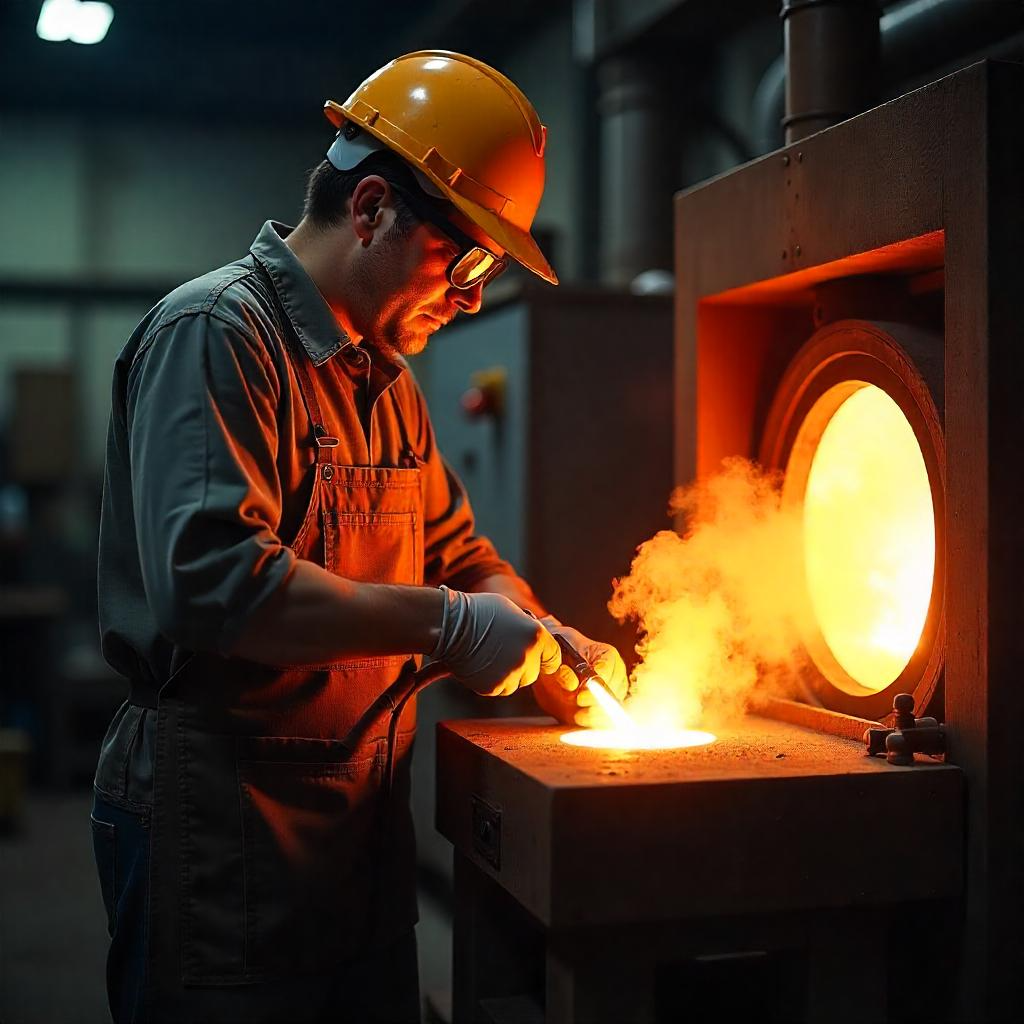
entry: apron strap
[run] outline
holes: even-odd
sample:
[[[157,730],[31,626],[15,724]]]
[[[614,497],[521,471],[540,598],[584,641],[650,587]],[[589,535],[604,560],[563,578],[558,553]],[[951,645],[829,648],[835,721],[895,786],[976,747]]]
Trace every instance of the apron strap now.
[[[312,426],[314,438],[314,461],[320,463],[323,448],[336,447],[339,443],[338,438],[331,436],[324,421],[316,391],[309,373],[309,358],[294,333],[286,323],[286,318],[281,315],[283,311],[269,274],[259,260],[253,259],[258,275],[265,286],[277,328],[285,342],[284,349],[296,372],[301,398]]]

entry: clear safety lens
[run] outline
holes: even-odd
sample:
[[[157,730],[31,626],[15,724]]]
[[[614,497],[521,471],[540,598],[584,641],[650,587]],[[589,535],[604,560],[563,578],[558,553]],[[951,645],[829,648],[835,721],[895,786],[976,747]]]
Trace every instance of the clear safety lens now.
[[[505,269],[506,261],[481,247],[474,247],[460,256],[450,268],[449,278],[453,286],[460,289],[467,289],[490,281]]]

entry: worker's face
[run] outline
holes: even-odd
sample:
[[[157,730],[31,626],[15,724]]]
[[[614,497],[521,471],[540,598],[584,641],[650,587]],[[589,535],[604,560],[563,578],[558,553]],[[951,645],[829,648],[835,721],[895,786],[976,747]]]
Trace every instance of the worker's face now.
[[[433,333],[446,324],[459,312],[476,313],[481,305],[482,285],[458,290],[448,282],[447,270],[462,250],[435,225],[419,222],[406,234],[395,229],[395,201],[389,191],[382,195],[378,212],[380,223],[375,229],[373,238],[364,248],[363,288],[374,298],[367,306],[366,336],[383,350],[413,356],[424,349]],[[503,252],[473,224],[453,209],[451,219],[458,228],[497,255]]]

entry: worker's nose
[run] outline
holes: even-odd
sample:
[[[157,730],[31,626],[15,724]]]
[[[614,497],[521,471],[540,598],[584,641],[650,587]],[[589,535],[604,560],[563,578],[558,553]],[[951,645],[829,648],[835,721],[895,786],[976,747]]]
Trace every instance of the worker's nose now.
[[[469,314],[474,314],[478,312],[482,303],[482,284],[477,284],[468,289],[452,289],[454,296],[454,301],[460,310]]]

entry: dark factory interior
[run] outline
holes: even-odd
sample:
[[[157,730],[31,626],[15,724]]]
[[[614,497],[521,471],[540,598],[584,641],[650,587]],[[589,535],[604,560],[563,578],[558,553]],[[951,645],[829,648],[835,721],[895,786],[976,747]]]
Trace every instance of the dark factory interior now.
[[[895,1024],[1018,1020],[1024,1006],[1024,746],[1021,742],[1024,378],[1017,275],[1024,258],[1024,2],[1020,0],[348,0],[2,0],[0,29],[0,1023],[422,1021],[426,1024],[654,1024],[705,1021]]]

